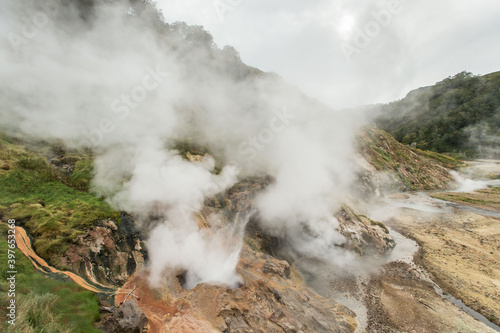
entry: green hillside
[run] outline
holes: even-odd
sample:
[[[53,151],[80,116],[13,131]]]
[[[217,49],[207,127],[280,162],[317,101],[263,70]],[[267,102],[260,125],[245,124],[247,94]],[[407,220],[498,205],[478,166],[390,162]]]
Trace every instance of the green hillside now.
[[[468,158],[477,156],[490,157],[498,157],[500,149],[500,71],[483,76],[476,76],[468,72],[461,72],[452,77],[447,78],[433,86],[420,88],[411,92],[404,98],[398,101],[376,107],[376,123],[378,127],[390,133],[399,141],[406,144],[416,143],[418,148],[431,150],[442,153],[456,153]]]

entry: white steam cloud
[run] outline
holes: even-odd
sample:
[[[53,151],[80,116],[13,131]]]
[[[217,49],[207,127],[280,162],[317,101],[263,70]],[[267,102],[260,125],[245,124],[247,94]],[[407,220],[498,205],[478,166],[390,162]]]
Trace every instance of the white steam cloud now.
[[[336,230],[337,222],[332,216],[338,207],[339,195],[350,183],[353,172],[350,160],[354,131],[360,120],[334,112],[323,105],[308,98],[276,77],[243,65],[234,49],[227,47],[221,50],[214,46],[210,36],[198,27],[190,27],[181,23],[165,25],[154,10],[140,2],[114,1],[75,2],[59,0],[25,1],[3,0],[0,15],[0,36],[4,36],[0,50],[0,128],[10,134],[49,140],[61,140],[71,147],[92,147],[96,157],[92,189],[118,208],[146,221],[150,215],[161,216],[162,222],[152,230],[148,245],[152,283],[160,283],[163,271],[170,267],[188,269],[187,286],[193,286],[201,282],[217,282],[235,286],[240,282],[235,270],[241,245],[242,229],[249,218],[241,216],[233,225],[220,229],[200,229],[196,214],[203,206],[204,198],[224,191],[236,182],[238,176],[265,172],[275,176],[276,182],[256,199],[256,205],[264,228],[271,233],[290,237],[298,250],[318,256],[339,255],[332,247],[344,239]],[[208,147],[225,166],[218,175],[213,172],[215,161],[207,156],[202,162],[187,162],[172,147],[181,140]]]

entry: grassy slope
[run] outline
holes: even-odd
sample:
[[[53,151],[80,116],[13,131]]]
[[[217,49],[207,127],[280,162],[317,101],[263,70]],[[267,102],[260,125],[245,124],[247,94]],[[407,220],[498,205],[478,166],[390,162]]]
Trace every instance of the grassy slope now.
[[[31,262],[16,248],[16,290],[17,318],[15,327],[11,327],[3,319],[0,330],[4,332],[48,332],[52,333],[63,332],[80,332],[84,333],[98,332],[91,324],[99,318],[99,307],[97,298],[92,292],[86,291],[74,283],[57,281],[45,277],[35,270]],[[7,303],[10,300],[7,295],[9,288],[7,281],[7,232],[8,228],[6,224],[0,222],[0,251],[3,255],[0,261],[0,272],[2,272],[2,278],[0,282],[0,314],[5,320]]]
[[[110,218],[119,221],[120,213],[112,209],[107,203],[91,194],[80,189],[88,189],[88,180],[90,176],[90,163],[85,158],[75,164],[75,171],[67,178],[49,164],[43,156],[28,151],[22,146],[8,142],[6,138],[0,138],[0,217],[5,220],[13,219],[25,226],[35,239],[34,247],[38,254],[46,259],[53,265],[58,265],[56,258],[64,253],[72,239],[102,219]]]
[[[447,156],[432,152],[416,149],[412,149],[398,142],[389,134],[385,131],[373,128],[369,128],[362,132],[358,137],[358,150],[365,158],[368,162],[381,172],[389,172],[395,174],[406,187],[411,190],[429,190],[439,188],[445,188],[447,183],[453,179],[447,169],[453,169],[463,165],[463,163]]]

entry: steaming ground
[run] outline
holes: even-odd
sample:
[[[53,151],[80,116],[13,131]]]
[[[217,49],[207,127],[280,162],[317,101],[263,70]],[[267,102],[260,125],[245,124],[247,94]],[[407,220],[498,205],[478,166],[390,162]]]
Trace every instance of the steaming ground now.
[[[190,27],[181,23],[166,25],[154,9],[139,3],[132,7],[124,1],[78,5],[61,0],[35,1],[3,0],[0,15],[0,32],[4,37],[0,51],[0,98],[1,130],[18,137],[60,142],[72,148],[91,148],[96,158],[91,190],[105,198],[117,208],[134,214],[151,232],[149,243],[151,278],[153,283],[160,281],[162,271],[168,267],[187,269],[190,273],[189,284],[216,281],[234,286],[239,281],[234,271],[242,235],[225,230],[199,230],[196,214],[201,208],[204,198],[226,190],[240,177],[268,172],[277,181],[255,201],[266,231],[291,237],[298,251],[337,258],[344,254],[333,250],[331,244],[342,242],[342,237],[336,230],[337,222],[333,217],[341,192],[347,188],[354,174],[350,160],[354,130],[360,122],[356,117],[337,113],[303,95],[274,75],[266,74],[243,64],[232,48],[217,49],[209,35],[199,27]],[[195,163],[184,160],[175,147],[186,142],[191,145],[206,147],[222,166],[220,173],[215,172],[215,162],[209,158]],[[313,231],[313,237],[302,237],[301,230],[306,227]],[[156,225],[147,225],[155,215]]]
[[[416,257],[419,265],[431,273],[434,281],[438,282],[440,287],[461,301],[447,295],[443,296],[492,329],[480,325],[475,330],[483,332],[498,331],[497,321],[499,310],[496,292],[499,279],[497,272],[498,262],[495,250],[498,245],[498,217],[494,217],[497,212],[483,209],[476,213],[469,207],[431,198],[425,194],[392,196],[390,207],[394,207],[399,201],[398,209],[387,209],[384,216],[383,210],[373,212],[375,216],[418,242],[422,249]],[[385,312],[397,315],[397,311],[390,310],[390,304],[398,299],[404,299],[403,295],[397,296],[397,289],[385,287],[391,282],[390,278],[401,273],[393,267],[384,279],[371,281],[370,286],[378,285],[386,296],[386,310],[378,312],[378,316],[383,316]],[[429,291],[418,290],[414,293],[404,281],[405,292],[414,295],[420,303],[428,305],[434,311],[451,314],[454,310],[449,309],[437,310],[440,305],[430,301]],[[431,315],[422,313],[421,317],[426,318],[427,323],[431,323]],[[433,283],[433,289],[442,297],[442,290]],[[470,196],[475,193],[460,193],[460,195]],[[472,312],[464,304],[483,315]],[[490,200],[498,201],[498,197],[491,196]],[[456,314],[457,320],[450,324],[457,325],[459,321]],[[425,327],[426,323],[422,322],[418,327]],[[412,307],[409,302],[405,307],[411,309]],[[398,323],[397,316],[391,321]],[[479,325],[477,322],[465,325]],[[462,316],[462,320],[471,321]]]
[[[367,207],[366,214],[374,220],[380,221],[412,238],[410,239],[391,229],[391,234],[396,241],[396,246],[390,255],[380,258],[371,258],[367,263],[358,262],[358,267],[347,271],[323,261],[295,261],[294,266],[300,270],[311,287],[322,296],[337,300],[356,312],[360,331],[390,331],[395,330],[410,331],[417,327],[424,331],[464,331],[492,332],[499,329],[492,321],[496,321],[498,309],[495,293],[499,279],[494,267],[498,267],[494,249],[498,244],[497,230],[498,224],[497,212],[481,209],[480,215],[470,211],[472,207],[434,199],[424,192],[394,194]],[[471,171],[468,167],[464,173],[456,174],[456,190],[477,189],[496,185],[496,181],[471,179],[467,178]],[[489,191],[489,200],[498,200],[494,188],[477,192]],[[485,162],[473,163],[475,169],[484,169]],[[463,196],[472,196],[474,193],[458,193]],[[499,170],[496,164],[495,172]]]

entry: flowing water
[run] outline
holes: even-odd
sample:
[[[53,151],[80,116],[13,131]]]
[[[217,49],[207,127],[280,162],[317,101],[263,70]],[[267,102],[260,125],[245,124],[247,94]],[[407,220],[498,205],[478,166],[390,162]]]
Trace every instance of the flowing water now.
[[[114,294],[116,290],[110,287],[94,282],[87,281],[78,275],[71,272],[58,270],[50,265],[36,254],[32,247],[31,241],[28,236],[25,230],[21,227],[16,226],[15,230],[16,232],[15,236],[17,248],[28,258],[36,269],[43,274],[56,279],[60,279],[63,276],[67,277],[82,287],[90,291],[100,294]]]
[[[435,283],[424,269],[416,265],[413,258],[419,247],[416,242],[402,235],[394,230],[390,229],[390,233],[396,242],[396,246],[390,254],[383,258],[360,259],[356,266],[350,267],[336,267],[328,263],[317,261],[297,262],[293,265],[303,274],[309,286],[322,296],[336,300],[351,309],[357,314],[358,328],[359,333],[365,331],[368,323],[368,310],[364,300],[366,296],[366,290],[362,287],[368,283],[372,274],[377,273],[383,265],[393,262],[403,262],[412,266],[413,270],[421,280],[431,284],[438,295],[447,300],[463,311],[492,329],[500,332],[500,327],[491,322],[481,314],[468,307],[460,300],[445,292]],[[375,220],[384,222],[399,215],[400,209],[411,209],[426,214],[454,214],[454,210],[457,209],[493,217],[500,217],[500,212],[476,208],[437,199],[431,197],[425,192],[397,195],[392,199],[388,199],[374,207],[369,212],[369,217]],[[459,188],[463,189],[466,186],[475,190],[498,185],[498,181],[473,181],[462,178]]]
[[[406,208],[411,209],[425,213],[453,213],[453,209],[462,210],[486,216],[500,218],[500,212],[477,208],[438,199],[430,197],[428,192],[419,192],[411,194],[405,194],[402,199],[389,200],[386,204],[374,210],[370,216],[372,218],[384,222],[397,215],[397,210],[401,208]],[[500,332],[500,327],[490,321],[485,317],[479,313],[465,305],[462,301],[445,292],[431,279],[429,274],[421,269],[417,269],[420,274],[420,278],[432,284],[437,294],[446,299],[452,303],[461,310],[467,313],[477,320],[485,324],[489,327]],[[498,186],[498,181],[480,181],[464,180],[469,188],[473,187],[475,190],[485,188],[492,186]],[[398,234],[391,230],[393,237]],[[416,266],[411,258],[411,266]],[[395,237],[396,243],[398,243],[398,239]]]

